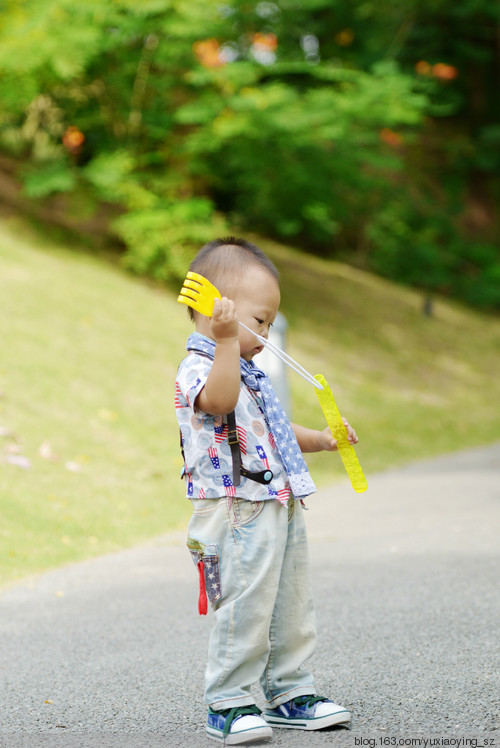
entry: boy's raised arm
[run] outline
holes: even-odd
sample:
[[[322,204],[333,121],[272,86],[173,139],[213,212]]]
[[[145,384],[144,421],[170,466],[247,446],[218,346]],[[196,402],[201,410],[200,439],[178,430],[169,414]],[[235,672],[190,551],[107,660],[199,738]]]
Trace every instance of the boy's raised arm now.
[[[213,364],[204,387],[200,392],[196,400],[197,406],[203,411],[212,415],[225,415],[235,409],[240,391],[240,359],[239,326],[235,311],[234,301],[224,298],[215,300],[211,321],[207,320],[210,334],[216,344]]]

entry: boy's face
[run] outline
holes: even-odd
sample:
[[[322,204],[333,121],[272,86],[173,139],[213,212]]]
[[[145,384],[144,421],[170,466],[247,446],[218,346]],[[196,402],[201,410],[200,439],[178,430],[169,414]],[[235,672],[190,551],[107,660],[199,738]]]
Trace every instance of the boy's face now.
[[[276,317],[280,302],[280,292],[278,283],[272,275],[264,268],[255,265],[250,267],[243,277],[234,296],[235,307],[238,320],[264,338],[268,337],[269,329]],[[239,337],[241,355],[245,360],[249,361],[264,348],[252,334],[240,326]]]

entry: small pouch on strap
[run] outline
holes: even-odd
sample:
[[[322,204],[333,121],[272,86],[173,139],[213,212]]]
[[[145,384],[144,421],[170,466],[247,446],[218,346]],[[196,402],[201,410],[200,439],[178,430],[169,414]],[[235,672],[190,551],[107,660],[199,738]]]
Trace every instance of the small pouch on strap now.
[[[200,615],[206,615],[208,610],[206,589],[205,578],[205,572],[203,559],[200,559],[197,564],[199,575],[200,595],[199,593],[198,610]]]
[[[198,610],[201,616],[207,614],[208,600],[213,607],[219,601],[222,596],[219,562],[219,555],[217,546],[214,544],[205,544],[191,537],[188,536],[187,545],[197,569],[199,577],[199,589]]]

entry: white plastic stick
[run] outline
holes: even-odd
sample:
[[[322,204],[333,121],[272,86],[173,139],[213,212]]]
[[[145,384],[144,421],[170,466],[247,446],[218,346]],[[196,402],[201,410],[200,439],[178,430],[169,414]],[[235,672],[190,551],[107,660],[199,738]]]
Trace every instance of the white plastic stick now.
[[[258,340],[261,343],[265,346],[280,359],[291,368],[293,369],[317,389],[322,390],[323,386],[306,370],[291,357],[281,349],[270,341],[259,335],[253,331],[240,321],[239,323],[242,327],[254,335]]]

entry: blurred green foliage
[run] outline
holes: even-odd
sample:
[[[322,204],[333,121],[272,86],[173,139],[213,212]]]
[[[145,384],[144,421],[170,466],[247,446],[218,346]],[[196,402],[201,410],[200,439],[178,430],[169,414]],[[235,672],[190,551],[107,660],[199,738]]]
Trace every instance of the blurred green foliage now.
[[[124,245],[124,261],[132,271],[164,280],[182,277],[193,248],[236,225],[286,239],[325,256],[336,256],[403,282],[446,293],[487,308],[500,307],[499,224],[497,206],[500,189],[500,100],[498,96],[500,5],[483,0],[315,0],[142,0],[90,0],[79,4],[66,0],[6,0],[0,19],[0,149],[16,162],[27,198],[43,202],[63,193],[80,194],[88,212],[89,203],[114,205],[111,229]]]

